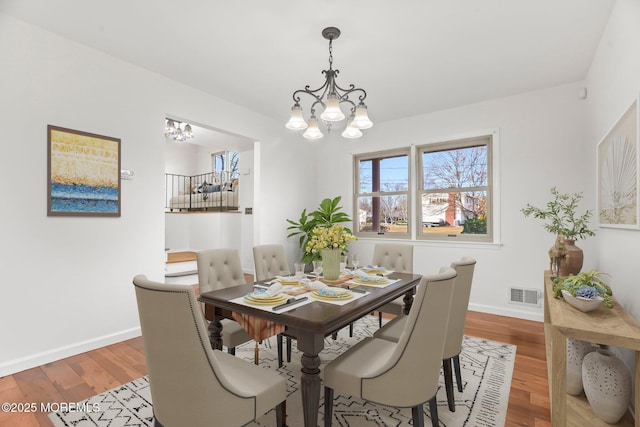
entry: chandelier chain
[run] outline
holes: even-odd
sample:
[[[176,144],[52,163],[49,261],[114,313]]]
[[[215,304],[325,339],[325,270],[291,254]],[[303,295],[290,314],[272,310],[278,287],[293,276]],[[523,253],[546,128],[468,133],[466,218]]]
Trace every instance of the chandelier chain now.
[[[333,57],[332,40],[333,39],[329,40],[329,69],[332,70]]]

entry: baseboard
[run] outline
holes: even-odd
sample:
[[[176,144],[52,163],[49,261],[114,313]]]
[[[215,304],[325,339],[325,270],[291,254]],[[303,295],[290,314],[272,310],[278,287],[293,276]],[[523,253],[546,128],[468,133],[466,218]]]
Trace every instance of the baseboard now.
[[[512,317],[520,319],[544,322],[544,316],[543,312],[537,313],[529,311],[519,310],[493,306],[479,304],[469,303],[469,311],[474,311],[486,313],[499,315],[508,317]]]
[[[0,377],[13,374],[19,372],[82,353],[136,337],[141,335],[140,327],[136,327],[131,329],[66,346],[18,359],[13,360],[0,364]]]

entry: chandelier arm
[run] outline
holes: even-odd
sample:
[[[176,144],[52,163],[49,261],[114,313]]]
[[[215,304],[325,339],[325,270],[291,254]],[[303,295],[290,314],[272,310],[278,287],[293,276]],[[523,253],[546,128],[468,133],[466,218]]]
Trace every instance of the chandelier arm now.
[[[358,96],[359,101],[363,102],[367,95],[365,90],[361,88],[356,88],[352,83],[348,89],[343,88],[335,84],[335,88],[344,93],[336,92],[338,93],[341,100],[356,92],[361,92],[361,95]]]
[[[347,97],[348,98],[341,98],[340,100],[340,104],[345,103],[351,104],[350,111],[350,113],[355,113],[356,107],[357,107],[355,103]]]
[[[320,103],[324,108],[325,104],[322,99],[326,93],[329,87],[329,79],[328,77],[324,84],[315,90],[311,90],[309,85],[306,85],[304,89],[301,89],[294,91],[293,96],[294,102],[298,103],[302,100],[298,94],[303,93],[313,97],[315,100],[314,105]],[[323,92],[319,95],[315,94],[320,91]],[[323,74],[326,73],[326,70],[323,70]]]

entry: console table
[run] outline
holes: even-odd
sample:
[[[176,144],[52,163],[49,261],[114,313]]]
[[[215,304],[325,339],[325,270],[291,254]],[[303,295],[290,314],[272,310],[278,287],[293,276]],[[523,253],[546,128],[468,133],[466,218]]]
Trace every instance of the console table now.
[[[594,414],[584,394],[575,397],[566,393],[566,339],[570,338],[600,344],[615,346],[635,350],[635,410],[640,412],[640,325],[614,299],[614,307],[610,309],[603,306],[589,313],[583,313],[571,306],[562,299],[555,299],[553,295],[551,272],[546,270],[544,276],[545,285],[544,292],[544,323],[552,426],[609,426]],[[640,415],[634,420],[628,410],[624,417],[615,426],[640,426]]]

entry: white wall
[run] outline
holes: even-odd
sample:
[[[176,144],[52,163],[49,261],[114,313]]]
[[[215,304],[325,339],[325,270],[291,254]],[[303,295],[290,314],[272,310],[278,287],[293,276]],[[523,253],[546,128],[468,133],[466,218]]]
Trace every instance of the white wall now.
[[[542,320],[542,308],[508,304],[508,287],[513,286],[542,289],[544,269],[548,268],[548,250],[553,244],[556,237],[545,232],[541,223],[525,218],[519,211],[529,202],[535,205],[544,205],[550,197],[549,189],[556,184],[562,192],[591,191],[589,170],[581,167],[587,157],[583,150],[576,149],[584,140],[585,102],[577,97],[580,84],[568,85],[529,93],[377,125],[367,130],[365,137],[352,141],[334,138],[319,149],[317,177],[319,194],[324,197],[342,195],[345,208],[352,210],[352,154],[445,140],[484,130],[497,129],[499,134],[499,177],[497,181],[499,189],[498,224],[502,238],[498,245],[449,243],[415,243],[414,256],[414,271],[421,274],[437,272],[439,268],[464,255],[478,259],[471,298],[471,309],[518,317]],[[365,263],[371,257],[376,240],[362,239],[351,244],[353,251],[359,251]],[[596,254],[590,241],[579,241],[579,246],[585,249],[585,268],[595,266]],[[585,196],[584,210],[590,207],[591,196]]]
[[[609,22],[601,40],[589,72],[586,85],[588,90],[587,107],[586,136],[583,145],[588,153],[589,182],[592,193],[596,193],[596,146],[640,93],[640,2],[633,0],[617,0]],[[637,262],[640,251],[640,231],[605,228],[599,228],[598,233],[598,269],[610,274],[610,282],[614,296],[631,314],[636,320],[640,320],[640,295],[638,288]],[[618,351],[631,369],[635,365],[631,351]]]
[[[201,153],[201,147],[193,144],[174,141],[163,136],[157,142],[158,145],[164,148],[165,156],[165,172],[178,175],[193,175],[203,173],[210,171],[209,169],[202,170],[199,166],[199,157]]]
[[[164,116],[173,115],[269,143],[281,126],[269,119],[67,40],[0,13],[0,66],[2,70],[0,108],[4,133],[3,154],[0,158],[0,187],[3,197],[0,212],[0,258],[3,272],[0,299],[0,331],[4,340],[0,351],[0,376],[38,365],[139,334],[139,323],[131,278],[142,272],[156,280],[163,280],[164,252]],[[46,217],[47,123],[119,138],[122,142],[122,167],[136,171],[135,180],[122,182],[122,216],[118,218]]]
[[[2,70],[0,111],[5,135],[0,165],[0,187],[4,198],[0,216],[0,258],[4,272],[0,303],[0,330],[4,339],[0,357],[0,376],[136,335],[138,320],[131,278],[139,272],[161,281],[164,262],[164,152],[162,148],[164,116],[184,117],[216,129],[222,129],[257,141],[251,178],[254,184],[253,216],[237,215],[242,227],[248,221],[253,225],[252,238],[242,235],[242,244],[284,243],[291,263],[299,257],[296,239],[287,239],[286,218],[297,219],[303,207],[313,211],[322,198],[341,195],[348,211],[352,202],[351,154],[431,141],[486,129],[498,129],[500,140],[500,245],[446,245],[416,243],[416,272],[428,273],[464,254],[479,260],[471,308],[528,318],[541,318],[541,310],[506,304],[508,285],[542,288],[542,270],[548,267],[547,251],[554,239],[536,221],[524,218],[519,210],[528,202],[541,206],[549,199],[548,189],[555,184],[564,192],[585,191],[585,207],[595,207],[593,168],[595,144],[637,94],[640,86],[638,3],[632,0],[618,0],[586,83],[590,95],[585,102],[576,96],[584,82],[376,125],[362,139],[347,142],[335,134],[313,143],[283,129],[287,112],[280,123],[64,39],[0,13],[0,65]],[[136,171],[136,180],[123,182],[121,218],[46,217],[46,124],[52,124],[122,138],[122,167]],[[639,302],[635,295],[631,254],[638,253],[638,232],[602,229],[597,237],[578,244],[585,250],[585,267],[614,272],[613,289],[637,318]],[[354,242],[352,249],[370,257],[375,240]]]

